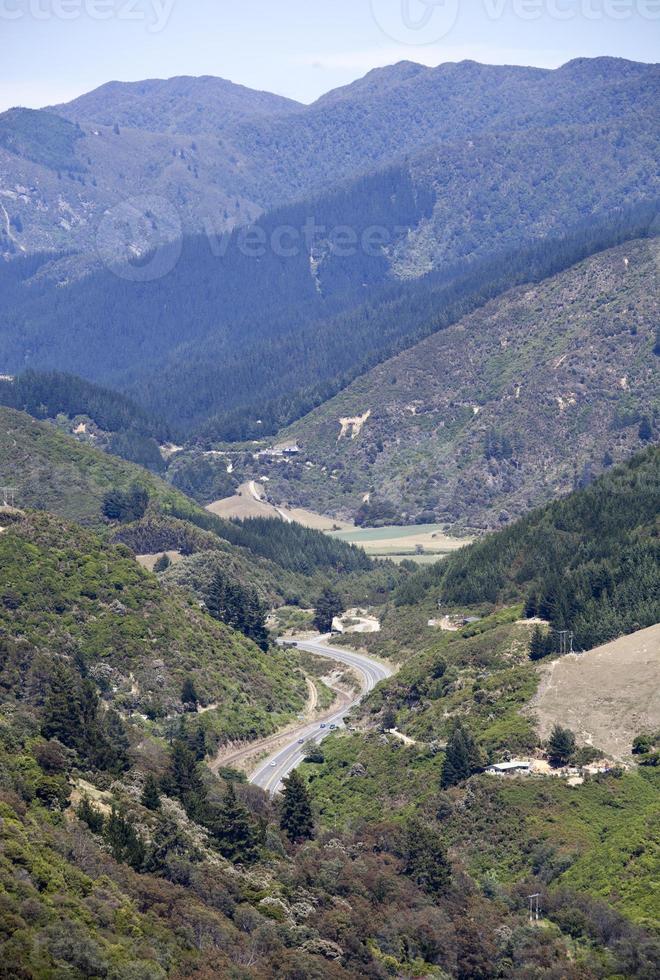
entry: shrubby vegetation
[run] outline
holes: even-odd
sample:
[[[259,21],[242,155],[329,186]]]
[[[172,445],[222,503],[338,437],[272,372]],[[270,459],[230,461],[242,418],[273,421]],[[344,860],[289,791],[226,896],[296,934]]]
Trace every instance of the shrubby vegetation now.
[[[231,496],[238,487],[238,480],[231,474],[227,473],[227,466],[226,461],[196,455],[186,457],[180,462],[176,461],[172,464],[168,477],[174,486],[203,505]]]
[[[143,571],[125,546],[109,546],[93,534],[42,513],[17,517],[0,537],[0,561],[4,575],[0,592],[1,691],[7,694],[24,678],[52,693],[46,697],[46,722],[49,733],[87,758],[121,749],[120,727],[114,714],[99,708],[94,690],[101,689],[105,701],[127,712],[140,711],[151,719],[157,731],[182,709],[181,693],[185,677],[192,676],[202,706],[215,706],[202,717],[210,751],[220,742],[269,732],[303,705],[306,685],[282,651],[275,649],[265,653],[245,637],[205,614],[179,590],[163,591],[155,577]],[[266,645],[255,612],[255,621],[241,624]],[[57,658],[65,658],[60,669]]]

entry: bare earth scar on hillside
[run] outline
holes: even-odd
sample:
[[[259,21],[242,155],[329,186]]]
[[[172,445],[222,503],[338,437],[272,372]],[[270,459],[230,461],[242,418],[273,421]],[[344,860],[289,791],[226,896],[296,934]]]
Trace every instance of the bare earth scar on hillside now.
[[[630,760],[633,737],[641,732],[660,730],[660,624],[597,648],[585,654],[568,655],[547,665],[543,670],[539,691],[529,708],[538,718],[541,738],[547,738],[554,724],[559,723],[575,731],[580,743],[595,746],[616,759]]]

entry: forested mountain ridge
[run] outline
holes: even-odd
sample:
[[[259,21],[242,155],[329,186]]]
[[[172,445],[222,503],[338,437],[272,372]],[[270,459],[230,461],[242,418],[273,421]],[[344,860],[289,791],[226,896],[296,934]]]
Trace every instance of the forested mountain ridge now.
[[[577,196],[567,212],[560,201],[533,194],[535,219],[546,222],[555,211],[570,223],[559,234],[526,241],[534,232],[528,218],[518,213],[515,193],[489,218],[482,237],[469,241],[469,225],[463,229],[437,270],[418,279],[391,280],[389,259],[383,250],[352,249],[346,254],[318,241],[319,254],[312,265],[303,238],[286,258],[266,247],[258,257],[241,247],[239,236],[217,244],[222,250],[214,256],[206,239],[186,239],[181,260],[168,275],[154,282],[126,282],[106,272],[60,287],[38,272],[44,258],[33,257],[0,267],[5,322],[0,332],[0,361],[8,371],[31,366],[71,371],[127,390],[154,414],[166,418],[174,431],[189,433],[220,411],[208,434],[236,440],[266,434],[302,415],[373,364],[447,324],[517,282],[537,280],[597,250],[653,232],[657,208],[653,200],[579,219],[582,205]],[[313,204],[318,227],[341,229],[347,221],[357,234],[375,221],[385,229],[394,221],[400,229],[432,219],[434,193],[417,186],[407,166],[358,182]],[[266,239],[283,226],[303,229],[309,209],[305,204],[272,213],[259,227]],[[579,188],[590,168],[580,166],[575,153],[573,183]],[[516,235],[499,235],[497,227],[518,227]],[[510,225],[503,219],[513,206]],[[473,249],[459,260],[464,248]]]
[[[523,600],[528,614],[547,620],[555,631],[572,630],[577,649],[587,649],[660,622],[660,447],[651,447],[609,471],[588,486],[533,511],[510,526],[479,541],[427,569],[421,570],[402,585],[394,601],[402,605],[412,605],[430,598],[450,607],[489,605],[496,606]]]
[[[115,125],[152,132],[165,132],[181,135],[218,134],[249,117],[294,112],[303,108],[301,104],[281,96],[248,88],[214,76],[181,76],[168,79],[152,79],[136,82],[109,82],[67,103],[49,107],[50,111],[83,126],[101,125],[111,127]]]
[[[0,163],[7,222],[0,224],[4,254],[41,250],[94,251],[104,213],[129,197],[146,195],[161,225],[179,221],[187,233],[211,227],[218,232],[246,223],[279,204],[315,194],[325,187],[389,165],[438,144],[460,143],[490,133],[521,132],[628,122],[652,113],[657,100],[657,67],[606,58],[572,62],[555,71],[463,63],[430,67],[397,65],[371,73],[362,81],[329,94],[310,107],[299,107],[277,97],[246,91],[217,79],[178,79],[109,86],[46,112],[12,111],[0,118]],[[44,151],[66,138],[69,148],[64,155]],[[34,153],[21,142],[26,130]],[[71,138],[63,130],[78,125]],[[136,244],[144,245],[135,228]]]
[[[0,381],[0,405],[23,411],[37,419],[52,421],[80,440],[146,467],[157,473],[162,472],[166,465],[160,446],[169,439],[169,430],[166,424],[149,415],[126,396],[65,373],[26,371],[18,377]]]
[[[516,288],[353,382],[347,389],[282,434],[301,445],[300,462],[273,463],[268,470],[270,495],[329,513],[357,514],[362,521],[430,520],[475,527],[494,527],[537,504],[585,483],[614,460],[620,460],[658,436],[658,398],[657,293],[657,243],[657,239],[627,243],[594,256],[540,283]],[[350,428],[343,437],[342,420],[359,420],[359,431]]]

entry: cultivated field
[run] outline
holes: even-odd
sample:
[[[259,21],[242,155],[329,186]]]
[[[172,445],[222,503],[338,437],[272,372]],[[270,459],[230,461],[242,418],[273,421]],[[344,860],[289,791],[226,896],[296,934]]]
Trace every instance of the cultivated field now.
[[[346,531],[331,532],[331,536],[360,546],[372,557],[390,558],[395,561],[407,558],[427,563],[471,543],[469,538],[455,538],[447,536],[442,525],[409,525],[377,528],[357,528]]]
[[[660,624],[582,654],[568,655],[543,667],[539,691],[530,708],[538,718],[540,733],[543,738],[547,737],[556,722],[575,731],[580,744],[593,745],[617,760],[630,761],[632,740],[638,733],[660,731]]]

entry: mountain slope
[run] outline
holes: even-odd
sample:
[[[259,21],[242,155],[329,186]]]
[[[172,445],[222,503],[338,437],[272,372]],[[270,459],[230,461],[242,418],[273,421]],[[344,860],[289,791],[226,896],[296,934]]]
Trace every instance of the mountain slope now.
[[[157,477],[138,466],[108,455],[78,442],[46,423],[38,422],[22,412],[0,407],[0,484],[15,488],[17,505],[48,510],[70,520],[97,528],[103,525],[102,506],[105,495],[111,490],[127,491],[136,483],[148,492],[152,506],[159,512],[187,518],[198,513],[204,516],[204,511],[182,494]]]
[[[412,605],[426,598],[438,599],[445,607],[525,601],[528,614],[548,620],[555,630],[572,630],[577,648],[587,649],[660,621],[660,553],[658,539],[660,512],[660,447],[651,447],[605,474],[584,489],[535,510],[510,526],[450,556],[446,561],[419,572],[402,586],[396,601]]]
[[[278,651],[265,653],[241,634],[210,618],[182,593],[162,590],[157,578],[140,568],[128,548],[106,544],[95,534],[46,513],[2,514],[3,532],[0,536],[0,566],[2,570],[2,602],[0,606],[0,632],[4,638],[21,638],[3,650],[2,684],[11,686],[21,671],[28,687],[40,692],[42,674],[49,671],[58,660],[83,664],[83,670],[102,685],[109,703],[122,710],[137,710],[161,719],[182,712],[181,694],[184,678],[192,677],[202,705],[215,705],[209,719],[219,741],[227,741],[278,726],[272,712],[285,714],[300,709],[304,701],[304,683]]]
[[[577,141],[567,157],[562,138],[554,144],[561,181],[544,189],[534,188],[547,147],[534,143],[517,147],[504,140],[495,141],[503,174],[502,183],[487,183],[488,151],[468,181],[469,160],[441,192],[437,186],[443,163],[434,158],[426,175],[408,165],[364,180],[318,200],[272,213],[258,227],[267,245],[255,254],[239,235],[215,243],[219,251],[214,255],[205,239],[186,239],[177,265],[157,281],[126,281],[105,271],[77,282],[53,281],[36,256],[0,268],[4,306],[0,358],[5,370],[19,371],[28,366],[72,371],[103,383],[123,387],[178,431],[188,432],[219,412],[229,418],[215,426],[218,436],[233,439],[231,413],[251,416],[252,428],[241,435],[253,439],[258,418],[270,432],[306,412],[363,370],[514,284],[541,277],[592,251],[647,232],[657,212],[652,200],[620,210],[619,204],[653,192],[653,183],[638,176],[648,169],[654,150],[642,137],[625,151],[629,165],[613,163],[614,135],[601,132],[596,139]],[[301,237],[290,253],[267,247],[284,226],[302,230],[311,212],[320,231],[312,247]],[[377,225],[393,245],[343,250],[334,238],[350,227],[360,243]],[[440,247],[435,230],[440,221],[450,238]],[[466,197],[474,202],[467,214],[461,202]]]
[[[9,130],[8,140],[0,140],[0,189],[7,218],[0,249],[4,254],[47,249],[94,251],[99,238],[106,244],[105,212],[131,197],[148,195],[141,207],[156,214],[161,225],[180,223],[190,233],[212,226],[217,234],[280,204],[319,193],[322,188],[390,165],[437,144],[461,144],[489,133],[514,133],[628,122],[657,117],[658,67],[605,58],[572,62],[557,71],[480,65],[470,62],[427,68],[403,64],[374,72],[358,83],[330,94],[306,108],[212,78],[141,82],[126,86],[114,83],[69,104],[35,116],[37,125],[45,132],[72,120],[82,126],[72,153],[58,169],[51,158],[34,160],[13,138],[13,132],[24,125],[25,111],[0,117],[0,128]],[[136,227],[131,229],[135,245],[145,247]]]
[[[519,287],[370,372],[283,434],[302,447],[301,464],[289,462],[286,469],[273,465],[269,471],[271,495],[326,512],[356,513],[369,493],[371,504],[363,507],[362,519],[378,519],[379,504],[390,502],[395,516],[491,527],[590,478],[610,458],[621,459],[657,434],[659,360],[654,352],[657,318],[657,240],[643,240],[603,252],[537,285]],[[342,419],[364,419],[360,428],[342,437]]]
[[[225,521],[212,514],[152,473],[79,442],[54,427],[8,408],[0,408],[0,487],[13,487],[15,504],[48,511],[91,528],[131,548],[136,555],[158,555],[173,550],[190,559],[184,563],[191,573],[171,576],[195,588],[198,567],[219,569],[248,588],[255,588],[268,606],[289,603],[311,605],[330,582],[350,602],[353,591],[379,604],[401,576],[391,567],[379,568],[359,549],[298,525],[276,520],[248,521],[242,524]],[[105,515],[105,502],[131,494],[137,487],[146,494],[139,511],[146,505],[144,513],[125,514],[121,520],[109,520]]]
[[[164,132],[181,135],[218,134],[223,130],[249,117],[290,113],[303,109],[302,105],[292,100],[266,92],[256,91],[213,76],[192,77],[182,76],[165,80],[153,79],[137,82],[110,82],[68,103],[51,107],[50,111],[83,126],[103,125],[109,127],[116,125],[155,133]]]

